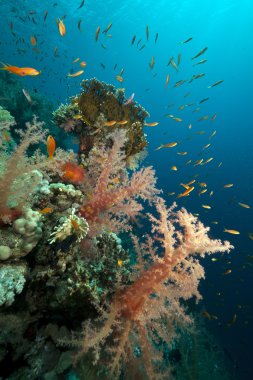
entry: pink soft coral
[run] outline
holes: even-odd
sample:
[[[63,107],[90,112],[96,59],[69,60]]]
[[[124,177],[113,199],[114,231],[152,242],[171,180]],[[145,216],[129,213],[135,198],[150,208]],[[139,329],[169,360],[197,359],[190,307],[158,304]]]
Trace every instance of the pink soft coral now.
[[[86,178],[86,187],[88,179],[90,183],[90,193],[86,203],[79,209],[80,213],[88,222],[90,226],[90,235],[94,235],[106,228],[115,232],[130,229],[129,223],[129,219],[137,215],[143,208],[139,200],[145,200],[152,201],[154,196],[159,192],[155,187],[156,180],[154,170],[150,167],[143,168],[133,173],[130,179],[126,169],[126,159],[123,148],[126,141],[126,135],[124,131],[117,131],[112,135],[113,143],[112,148],[101,147],[99,150],[91,153],[89,159],[89,166],[91,169],[89,173],[89,178]],[[97,167],[99,167],[98,172],[93,170]]]
[[[137,361],[134,352],[134,347],[140,347],[142,361],[145,371],[151,379],[158,379],[161,373],[157,373],[155,366],[162,358],[162,353],[156,350],[154,342],[160,339],[165,340],[169,345],[176,335],[178,327],[191,323],[191,317],[185,311],[181,301],[195,296],[198,301],[201,297],[198,290],[199,279],[204,278],[204,269],[197,258],[213,253],[230,251],[231,247],[230,242],[210,239],[207,234],[209,230],[191,214],[184,209],[174,212],[175,204],[168,210],[162,198],[156,198],[156,207],[159,214],[159,219],[149,213],[152,226],[153,237],[147,236],[145,243],[140,243],[134,237],[134,243],[140,262],[139,266],[140,274],[133,283],[120,291],[113,300],[108,311],[101,310],[101,317],[97,322],[96,327],[89,322],[85,324],[83,332],[83,339],[78,342],[80,349],[79,356],[91,350],[95,353],[94,362],[98,361],[102,347],[105,346],[104,353],[110,357],[109,366],[112,374],[119,373],[122,365],[128,361]],[[159,246],[164,248],[162,256],[157,253],[154,242],[159,242]],[[147,269],[143,257],[149,255],[152,263]]]

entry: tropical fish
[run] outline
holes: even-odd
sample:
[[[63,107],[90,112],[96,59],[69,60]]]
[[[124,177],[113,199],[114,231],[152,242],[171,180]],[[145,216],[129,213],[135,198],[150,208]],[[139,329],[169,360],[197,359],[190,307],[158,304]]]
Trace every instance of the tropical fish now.
[[[172,142],[167,144],[162,145],[155,149],[155,150],[159,150],[163,148],[171,148],[176,146],[179,144],[176,142]]]
[[[183,121],[182,118],[177,117],[173,117],[172,119],[177,122],[182,122]]]
[[[13,74],[15,74],[21,76],[35,76],[40,74],[41,72],[33,68],[29,67],[19,67],[6,64],[2,63],[3,65],[2,70],[5,70]]]
[[[250,209],[250,206],[244,203],[239,202],[238,204],[242,207],[248,209]]]
[[[146,29],[146,38],[148,42],[149,39],[149,28],[147,24]]]
[[[226,270],[223,274],[223,275],[227,275],[231,273],[232,271],[233,270],[230,269]]]
[[[155,60],[154,56],[152,56],[151,61],[149,64],[151,71],[153,69],[155,64]]]
[[[190,83],[194,80],[201,78],[206,75],[204,74],[206,73],[201,73],[199,74],[193,75],[189,82]]]
[[[226,229],[225,227],[224,232],[229,233],[235,235],[241,234],[240,233],[240,232],[236,230],[230,229]]]
[[[61,36],[64,36],[66,33],[66,28],[64,22],[63,24],[63,20],[59,19],[57,19],[56,22],[57,23],[59,32]]]
[[[39,211],[40,214],[47,214],[52,212],[53,210],[53,208],[51,207],[46,207]]]
[[[208,87],[209,90],[211,88],[217,86],[224,82],[224,80],[220,80],[218,81],[213,84],[209,86]]]
[[[248,234],[249,237],[252,241],[253,239],[253,233],[251,232],[249,233]]]
[[[30,95],[28,91],[24,89],[22,89],[22,91],[25,97],[30,104],[32,104],[32,100]]]
[[[133,45],[136,39],[136,35],[135,34],[132,38],[131,43],[131,45]]]
[[[36,45],[37,41],[37,40],[35,36],[31,36],[30,39],[31,45],[34,46]]]
[[[82,8],[85,2],[85,0],[82,0],[81,3],[77,9],[78,9]]]
[[[160,123],[156,122],[152,122],[148,123],[145,122],[144,125],[145,126],[153,127],[158,125]]]
[[[198,65],[203,64],[208,61],[206,60],[208,59],[204,59],[198,62],[193,65],[194,66]]]
[[[118,121],[117,124],[122,125],[126,125],[128,122],[128,120],[121,120],[123,121]]]
[[[104,123],[104,126],[113,126],[118,122],[114,120],[111,121],[106,121],[108,122]]]
[[[71,64],[77,63],[80,59],[81,58],[77,58],[71,62],[73,63]]]
[[[96,30],[95,37],[96,43],[98,41],[100,30],[100,26],[98,26]]]
[[[47,139],[47,146],[48,158],[51,159],[52,159],[53,156],[56,148],[56,143],[54,139],[50,134]]]
[[[140,51],[144,49],[146,45],[144,43],[139,50]]]
[[[177,198],[179,198],[187,196],[193,191],[195,187],[193,186],[188,188],[183,192],[184,193],[178,194]]]
[[[82,68],[86,66],[88,64],[84,61],[81,61],[80,63],[80,67],[82,67]]]
[[[205,98],[199,101],[199,104],[203,103],[210,99],[209,97],[207,98]]]
[[[107,33],[112,26],[112,23],[110,23],[102,33],[104,34]]]
[[[171,169],[173,171],[177,171],[178,170],[176,166],[172,166]]]
[[[209,139],[210,140],[217,132],[215,129],[210,136]]]
[[[178,71],[178,68],[175,62],[173,56],[172,59],[171,57],[167,66],[169,65],[173,65],[172,66],[176,71]]]
[[[155,45],[158,39],[158,33],[156,33],[155,38]]]
[[[234,314],[231,319],[228,323],[228,327],[230,327],[236,322],[237,318],[237,314]]]
[[[115,79],[119,81],[119,82],[123,82],[124,80],[124,78],[122,76],[118,75],[114,77],[116,78]]]
[[[70,73],[66,75],[69,77],[76,77],[82,75],[84,71],[82,70],[80,70],[74,73]]]
[[[189,42],[194,38],[190,37],[189,38],[182,42],[181,43],[181,44],[185,44]]]
[[[82,31],[81,28],[81,24],[82,20],[80,19],[78,22],[78,28],[80,32]]]
[[[217,115],[217,113],[216,113],[212,116],[211,121],[212,122],[216,119]]]
[[[198,53],[193,57],[191,58],[192,60],[196,58],[197,58],[203,54],[207,51],[208,47],[203,48],[199,53]]]
[[[203,208],[207,209],[211,209],[211,206],[209,205],[202,205]]]
[[[178,65],[179,67],[181,60],[181,54],[178,54],[177,66]]]
[[[233,184],[231,182],[230,184],[226,184],[222,187],[227,188],[233,187]]]

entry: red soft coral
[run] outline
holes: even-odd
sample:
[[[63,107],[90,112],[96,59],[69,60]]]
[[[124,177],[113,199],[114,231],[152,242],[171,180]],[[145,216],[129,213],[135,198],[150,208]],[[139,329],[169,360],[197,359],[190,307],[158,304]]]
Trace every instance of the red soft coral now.
[[[139,200],[145,200],[152,201],[153,197],[159,192],[155,187],[156,180],[154,171],[151,167],[143,168],[136,172],[135,171],[130,179],[127,174],[125,155],[123,149],[126,139],[125,131],[117,131],[112,135],[113,145],[111,149],[107,149],[101,146],[99,153],[95,152],[94,156],[90,158],[90,166],[92,171],[94,166],[91,164],[92,159],[100,169],[97,173],[90,172],[90,185],[91,187],[90,194],[86,202],[80,209],[80,213],[88,222],[90,226],[90,235],[95,235],[104,228],[117,232],[117,231],[130,229],[129,223],[129,219],[135,216],[142,210],[142,206]]]
[[[101,311],[102,316],[98,321],[98,327],[94,328],[94,324],[85,323],[82,341],[77,342],[80,346],[79,356],[91,350],[95,353],[95,362],[97,362],[101,350],[106,341],[105,352],[111,357],[109,366],[112,373],[119,373],[123,364],[130,360],[135,361],[134,347],[139,346],[145,369],[151,379],[159,379],[161,374],[156,371],[155,366],[162,358],[162,352],[157,352],[154,342],[160,339],[166,340],[168,345],[176,335],[178,327],[192,322],[190,316],[186,313],[180,300],[186,300],[194,296],[198,299],[202,298],[198,290],[199,279],[204,278],[204,269],[199,262],[198,257],[203,257],[207,254],[229,251],[232,247],[229,242],[210,239],[207,234],[209,230],[191,214],[184,209],[174,212],[175,204],[168,210],[162,198],[156,198],[156,207],[159,214],[159,218],[149,214],[152,225],[153,238],[147,237],[146,242],[140,244],[135,237],[135,247],[140,260],[140,275],[132,284],[120,291],[113,300],[108,311]],[[146,265],[142,258],[148,254],[153,262],[146,270]],[[154,242],[159,242],[160,247],[164,247],[162,257],[158,255]]]

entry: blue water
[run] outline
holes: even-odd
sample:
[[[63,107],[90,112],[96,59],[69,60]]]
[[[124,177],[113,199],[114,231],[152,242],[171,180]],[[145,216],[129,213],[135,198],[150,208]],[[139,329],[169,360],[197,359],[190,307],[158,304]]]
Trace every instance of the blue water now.
[[[249,239],[248,233],[253,232],[252,197],[253,186],[252,109],[252,71],[253,5],[250,0],[184,0],[141,0],[86,0],[84,6],[78,10],[81,0],[63,1],[2,1],[0,2],[1,16],[0,22],[1,34],[0,56],[2,62],[18,66],[30,66],[42,71],[40,76],[32,78],[18,78],[26,89],[35,89],[52,101],[55,107],[80,91],[80,79],[96,77],[101,80],[126,89],[127,97],[135,92],[135,100],[145,107],[150,114],[150,121],[160,122],[157,127],[146,128],[149,145],[149,155],[146,161],[154,166],[157,172],[159,186],[163,189],[165,198],[171,203],[175,197],[167,196],[168,192],[182,193],[181,182],[187,183],[197,175],[196,182],[206,182],[208,191],[200,196],[196,192],[177,201],[192,212],[200,214],[200,219],[206,224],[211,226],[211,235],[217,238],[230,239],[235,248],[231,255],[214,262],[206,259],[206,279],[202,286],[203,304],[210,313],[218,316],[218,320],[206,321],[207,328],[218,338],[234,368],[236,379],[253,379],[253,371],[251,362],[253,333],[252,308],[253,304],[252,287],[252,267],[246,257],[252,254],[253,241]],[[79,57],[87,63],[83,76],[75,78],[65,77],[71,71],[79,68],[70,62]],[[178,106],[188,103],[196,103],[207,97],[211,99],[200,105],[201,109],[198,113],[191,113],[198,105],[179,111]],[[99,40],[95,43],[95,31],[99,24],[103,31],[111,21],[111,39],[100,33]],[[176,88],[172,87],[175,82],[182,79],[189,81],[193,74],[205,73],[204,77]],[[190,159],[195,161],[201,158],[215,157],[213,161],[203,166],[184,165]],[[64,17],[67,32],[65,38],[59,35],[55,19]],[[178,73],[167,64],[172,55],[177,62],[178,53],[182,55]],[[177,147],[155,151],[158,146],[174,141],[181,142]],[[36,36],[39,53],[33,52],[29,39],[32,34]],[[213,116],[216,112],[218,117],[212,122],[208,121],[196,122],[204,115]],[[167,113],[182,118],[183,122],[179,123],[163,116]],[[239,230],[241,235],[229,235],[223,232],[224,228]],[[205,47],[209,47],[204,55],[193,61],[190,59]],[[124,81],[121,85],[115,78],[124,67]],[[204,58],[208,60],[205,64],[193,67],[192,63]],[[219,86],[209,89],[208,86],[221,79],[225,81]],[[237,321],[229,328],[228,323],[236,312]],[[165,80],[168,73],[171,77],[169,85],[165,90]],[[149,66],[152,56],[156,57],[153,71]],[[238,202],[249,204],[252,208],[246,209],[239,206]],[[139,48],[145,43],[145,48],[139,52],[136,43],[141,38]],[[177,151],[188,151],[188,156],[177,155]],[[35,11],[30,21],[26,18],[29,11]],[[211,205],[211,210],[202,209],[201,204]],[[234,183],[232,188],[223,189],[226,183]],[[194,38],[188,44],[180,43],[190,37]],[[178,171],[170,171],[171,165],[177,165]],[[146,40],[146,29],[149,25],[149,41]],[[54,50],[57,45],[59,57],[54,57]],[[202,151],[203,146],[210,142],[212,146]],[[11,35],[10,22],[12,22],[15,36]],[[217,134],[209,141],[209,137],[215,129]],[[233,269],[230,275],[222,275],[228,269]],[[43,18],[45,9],[48,14],[45,24]],[[155,33],[159,33],[158,42],[154,43]],[[136,35],[135,44],[131,45],[132,35]],[[24,43],[15,42],[20,38],[24,38]],[[211,190],[215,191],[213,197],[208,196]],[[196,134],[197,131],[206,131],[203,135]],[[81,19],[81,33],[77,26]],[[188,98],[183,96],[190,91]],[[18,48],[26,49],[21,53]],[[175,104],[170,108],[166,108],[170,104]],[[210,222],[219,221],[217,225]]]

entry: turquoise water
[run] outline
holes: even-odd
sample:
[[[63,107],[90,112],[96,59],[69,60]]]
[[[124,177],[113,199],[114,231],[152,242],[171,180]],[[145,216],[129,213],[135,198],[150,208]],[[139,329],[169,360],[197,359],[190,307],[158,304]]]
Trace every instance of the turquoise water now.
[[[178,199],[177,203],[198,214],[204,223],[211,226],[211,235],[217,238],[229,239],[235,248],[231,254],[215,262],[206,259],[206,280],[201,286],[204,298],[203,305],[208,312],[217,316],[218,320],[206,321],[207,328],[218,338],[227,355],[237,379],[251,379],[253,375],[251,360],[253,332],[252,309],[252,268],[250,260],[253,242],[248,235],[253,229],[252,220],[253,160],[252,137],[252,26],[253,6],[249,0],[239,1],[232,0],[214,1],[181,0],[175,1],[86,0],[80,9],[81,0],[68,2],[55,0],[51,2],[21,1],[1,1],[1,35],[0,56],[2,62],[18,66],[30,66],[42,71],[40,76],[32,78],[18,78],[24,88],[36,91],[54,103],[55,108],[71,96],[79,92],[81,79],[96,77],[101,80],[126,89],[127,97],[135,92],[135,100],[145,107],[151,115],[149,121],[159,122],[158,127],[146,127],[149,155],[146,162],[153,165],[157,171],[158,183],[169,203],[176,196],[167,196],[169,192],[182,193],[181,183],[187,183],[196,177],[196,181],[207,183],[207,192],[201,195],[196,192],[186,198]],[[68,73],[78,70],[79,65],[70,63],[78,57],[87,63],[83,75],[75,78],[66,77]],[[66,34],[64,38],[59,35],[55,19],[65,16]],[[206,73],[203,77],[175,88],[174,83],[181,80],[190,81],[192,74]],[[181,143],[177,147],[155,151],[156,147],[174,141]],[[178,72],[168,63],[172,56],[177,63],[178,54],[182,54]],[[202,158],[214,158],[209,164],[193,166],[195,162]],[[29,39],[32,35],[36,36],[38,52],[33,51]],[[112,21],[111,38],[101,33]],[[227,235],[223,228],[238,230],[241,235]],[[209,47],[207,51],[195,60],[190,59],[205,47]],[[124,82],[120,83],[114,78],[124,69]],[[171,114],[184,120],[179,123],[163,115]],[[192,63],[207,58],[207,63],[193,67]],[[207,88],[218,80],[225,80],[218,87]],[[102,30],[96,43],[95,32],[99,25]],[[153,55],[156,60],[153,70],[148,67]],[[235,313],[238,319],[232,326],[228,326]],[[170,73],[170,82],[165,89],[165,79]],[[251,209],[241,207],[238,202],[250,205]],[[196,121],[206,115],[210,117],[207,121]],[[178,106],[193,103],[181,111]],[[223,188],[227,183],[233,183],[233,188]],[[186,156],[177,155],[181,151],[188,151]],[[224,275],[227,269],[233,269],[230,275]],[[202,204],[210,205],[211,209],[202,208]],[[133,35],[137,35],[135,43],[131,44]],[[210,119],[214,114],[218,115],[212,123]],[[203,147],[208,143],[212,145],[203,151]],[[45,21],[43,21],[45,11],[49,12]],[[178,170],[172,171],[170,166],[176,166]],[[147,25],[149,30],[148,41],[146,34]],[[192,41],[183,44],[190,36]],[[198,113],[191,112],[200,106]],[[210,98],[199,105],[200,100]],[[216,129],[216,135],[208,139]],[[185,165],[191,158],[193,163]],[[155,44],[156,32],[159,38]],[[80,30],[77,24],[81,19]],[[56,46],[58,57],[54,53]]]

